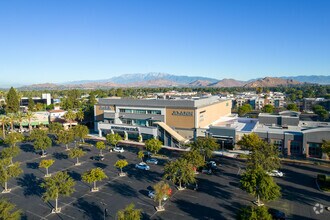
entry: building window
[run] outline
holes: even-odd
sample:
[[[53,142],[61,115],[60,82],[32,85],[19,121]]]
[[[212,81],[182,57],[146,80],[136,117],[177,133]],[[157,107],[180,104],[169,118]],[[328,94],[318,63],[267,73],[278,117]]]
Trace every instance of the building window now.
[[[292,141],[290,145],[291,154],[301,154],[301,146],[300,142],[294,141]]]
[[[321,145],[323,144],[317,143],[309,143],[307,144],[309,148],[309,155],[310,157],[314,157],[321,158],[322,154],[322,152]]]

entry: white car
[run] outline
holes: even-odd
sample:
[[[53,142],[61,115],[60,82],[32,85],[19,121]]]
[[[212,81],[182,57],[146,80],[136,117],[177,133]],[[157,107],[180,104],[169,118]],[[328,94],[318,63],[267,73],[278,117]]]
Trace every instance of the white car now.
[[[135,165],[136,168],[143,170],[150,170],[150,168],[146,163],[142,162],[140,163]]]
[[[275,177],[283,177],[284,173],[283,175],[283,172],[277,170],[273,170],[269,172],[265,172],[270,176]]]
[[[146,160],[146,163],[154,164],[157,165],[158,164],[158,160],[154,158],[153,158]]]
[[[121,147],[115,147],[113,150],[113,151],[121,153],[125,152],[124,151],[123,147],[119,148]]]
[[[155,191],[150,190],[148,193],[148,197],[152,199],[156,198],[155,197]],[[165,195],[163,199],[165,202],[168,198],[168,196]]]

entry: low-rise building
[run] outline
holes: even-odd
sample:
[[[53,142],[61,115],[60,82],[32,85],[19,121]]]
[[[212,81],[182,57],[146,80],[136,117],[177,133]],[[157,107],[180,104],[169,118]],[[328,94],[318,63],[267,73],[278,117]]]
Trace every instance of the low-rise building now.
[[[131,139],[137,139],[140,134],[144,140],[157,137],[167,146],[179,147],[190,140],[200,135],[200,131],[206,128],[214,123],[222,117],[227,116],[231,114],[231,100],[225,100],[221,99],[217,96],[189,99],[129,99],[107,98],[100,98],[94,108],[95,122],[95,129],[100,135],[112,132],[116,132],[120,134],[126,134]]]

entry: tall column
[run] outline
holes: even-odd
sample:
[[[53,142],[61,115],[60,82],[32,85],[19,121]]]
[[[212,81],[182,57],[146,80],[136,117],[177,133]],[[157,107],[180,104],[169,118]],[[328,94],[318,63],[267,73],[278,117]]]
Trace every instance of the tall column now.
[[[102,137],[102,131],[103,130],[99,129],[99,137]]]
[[[307,159],[309,156],[309,145],[307,142],[304,147],[304,143],[302,143],[302,148],[305,148],[305,155]]]
[[[291,140],[288,140],[287,143],[287,156],[291,156]]]

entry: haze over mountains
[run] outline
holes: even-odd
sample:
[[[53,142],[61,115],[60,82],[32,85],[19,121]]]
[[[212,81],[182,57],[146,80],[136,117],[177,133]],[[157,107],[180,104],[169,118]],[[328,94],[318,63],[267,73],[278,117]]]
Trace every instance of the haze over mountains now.
[[[51,83],[47,83],[28,85],[18,88],[22,90],[45,89],[71,89],[75,88],[88,89],[121,87],[243,87],[267,87],[286,86],[297,85],[305,83],[322,84],[330,84],[330,76],[304,76],[282,77],[267,77],[260,79],[255,79],[247,81],[243,81],[232,79],[223,79],[221,80],[207,77],[191,76],[176,75],[164,73],[139,73],[135,74],[126,74],[102,80],[85,80],[68,82],[55,84]]]

